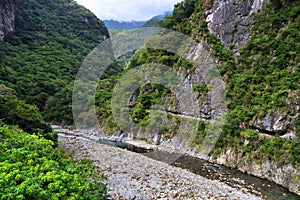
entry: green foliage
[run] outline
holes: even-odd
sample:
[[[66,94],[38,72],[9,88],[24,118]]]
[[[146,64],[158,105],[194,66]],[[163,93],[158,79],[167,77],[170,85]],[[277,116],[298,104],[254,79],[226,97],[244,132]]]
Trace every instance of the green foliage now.
[[[136,99],[130,110],[130,118],[134,121],[139,125],[148,125],[150,122],[150,118],[149,114],[151,106],[156,105],[162,105],[164,97],[166,97],[170,92],[170,90],[158,84],[145,84],[138,88],[135,93]],[[108,133],[110,133],[119,129],[116,124],[112,116],[111,107],[111,99],[113,94],[113,90],[118,80],[119,76],[112,76],[108,78],[99,81],[96,91],[96,97],[95,95],[96,105],[96,111],[99,122],[101,123],[104,130]]]
[[[193,71],[195,70],[195,66],[190,62],[186,59],[174,54],[174,53],[156,49],[145,48],[141,48],[132,56],[126,68],[130,69],[141,65],[152,63],[154,63],[171,67],[176,70],[185,71],[189,70]]]
[[[22,100],[18,99],[14,94],[13,96],[13,90],[4,86],[0,85],[0,118],[4,123],[13,125],[17,125],[24,130],[30,133],[38,133],[42,134],[46,138],[51,140],[56,141],[57,135],[53,133],[51,127],[43,121],[42,117],[38,109],[35,105],[31,105],[27,104]]]
[[[37,136],[33,136],[23,132],[15,128],[6,126],[0,126],[0,199],[40,199],[38,200],[48,199],[106,199],[106,187],[98,181],[103,181],[103,177],[98,169],[92,167],[90,162],[82,161],[73,161],[69,156],[58,149],[53,147],[53,142]]]
[[[72,100],[73,83],[68,85],[60,91],[58,92],[53,96],[49,97],[46,103],[44,113],[45,118],[53,123],[55,123],[69,125],[73,124],[72,105],[71,106]]]
[[[35,105],[49,118],[47,120],[57,119],[61,117],[61,121],[71,122],[70,115],[68,108],[60,110],[58,105],[66,107],[66,100],[62,98],[62,95],[70,96],[69,84],[73,82],[77,72],[86,55],[105,38],[110,37],[102,21],[98,20],[93,14],[72,0],[67,1],[63,0],[50,1],[40,0],[24,0],[17,3],[18,11],[16,17],[16,24],[15,31],[10,33],[5,37],[5,41],[0,47],[0,84],[3,84],[15,90],[17,96],[27,103]],[[56,110],[51,113],[45,109],[46,102],[54,98],[56,102]],[[53,113],[60,114],[54,117]],[[60,91],[65,87],[64,91]]]
[[[300,62],[300,55],[292,52],[300,52],[300,47],[296,41],[299,41],[299,16],[295,18],[291,17],[291,10],[300,9],[299,2],[294,2],[287,6],[283,6],[275,11],[273,6],[266,6],[263,11],[256,16],[253,30],[253,34],[249,42],[247,47],[240,52],[239,63],[236,70],[225,71],[225,75],[227,86],[227,92],[230,103],[231,112],[236,113],[234,117],[238,116],[239,120],[249,124],[253,118],[261,115],[261,111],[276,110],[289,110],[290,102],[289,98],[292,91],[299,91],[299,68],[296,64]]]
[[[199,121],[198,126],[197,134],[191,145],[191,148],[195,148],[197,152],[201,152],[200,151],[202,147],[202,144],[208,130],[207,127],[208,127],[208,123],[206,123],[203,121]]]
[[[203,1],[191,0],[186,0],[179,3],[177,3],[174,7],[173,14],[171,15],[166,16],[165,19],[158,22],[157,25],[165,28],[172,29],[179,31],[185,34],[190,34],[192,30],[192,26],[189,24],[190,18],[194,12],[197,5],[201,3]]]
[[[150,122],[150,117],[149,115],[151,107],[155,105],[156,106],[160,105],[161,106],[163,105],[164,99],[171,91],[167,88],[161,85],[157,84],[153,83],[155,84],[145,84],[143,85],[136,91],[135,96],[137,97],[135,102],[134,103],[133,107],[130,112],[131,119],[137,123],[139,125],[144,126],[149,124]]]
[[[300,157],[300,153],[299,140],[291,140],[286,138],[282,138],[278,136],[271,137],[267,137],[260,135],[254,130],[244,130],[236,127],[234,131],[230,124],[227,124],[224,129],[220,138],[211,154],[215,156],[218,155],[228,148],[233,149],[236,154],[240,156],[246,157],[249,159],[253,159],[256,163],[261,163],[269,159],[275,161],[279,163],[291,163],[298,168],[300,165],[299,161]],[[246,139],[249,143],[243,143]]]
[[[229,109],[227,116],[228,123],[225,126],[214,153],[220,153],[224,148],[234,147],[236,152],[248,156],[252,155],[257,160],[273,159],[279,161],[285,161],[286,158],[295,165],[299,165],[299,157],[300,153],[298,145],[298,140],[291,140],[278,137],[270,138],[260,138],[256,131],[251,129],[254,119],[268,112],[277,111],[288,115],[288,111],[299,93],[300,71],[299,65],[300,61],[299,29],[300,29],[300,1],[272,0],[270,4],[266,5],[263,10],[255,15],[252,34],[247,46],[239,52],[240,56],[234,56],[231,50],[224,50],[222,42],[208,31],[208,24],[205,20],[205,12],[212,2],[206,1],[190,1],[186,0],[176,5],[174,9],[174,13],[158,23],[161,26],[179,31],[186,34],[190,34],[200,41],[206,40],[207,44],[211,47],[213,55],[219,62],[219,69],[226,83],[227,104]],[[150,49],[140,49],[131,60],[130,66],[135,66],[147,63],[156,63],[165,64],[173,67],[178,70],[187,70],[192,68],[185,67],[180,58],[167,52]],[[194,92],[206,92],[208,89],[200,84],[193,87]],[[143,117],[147,109],[139,104],[139,108],[138,113]],[[292,125],[292,129],[296,128],[298,135],[299,129],[299,123],[296,119]],[[200,144],[202,139],[203,135],[199,134],[193,145]],[[249,145],[243,146],[243,140],[249,140]]]
[[[253,130],[247,130],[243,131],[240,133],[243,139],[244,138],[248,140],[255,140],[259,139],[259,136],[257,131]]]
[[[193,90],[194,92],[198,92],[204,94],[206,94],[209,90],[207,85],[203,83],[196,83],[195,85],[194,83]]]
[[[297,138],[300,143],[300,116],[298,116],[298,117],[295,121],[294,126],[296,127],[294,127],[296,132],[296,136],[299,138]]]

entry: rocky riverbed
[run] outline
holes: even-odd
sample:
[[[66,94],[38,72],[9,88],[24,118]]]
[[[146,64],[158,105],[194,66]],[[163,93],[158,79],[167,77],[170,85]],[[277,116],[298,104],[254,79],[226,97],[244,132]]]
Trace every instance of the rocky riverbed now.
[[[242,200],[247,199],[251,200],[262,199],[249,193],[242,188],[237,189],[215,180],[209,180],[186,170],[171,166],[165,163],[154,160],[140,154],[134,153],[127,150],[111,146],[99,144],[83,138],[59,136],[59,144],[66,147],[68,151],[75,150],[74,158],[78,159],[87,158],[93,161],[94,165],[100,167],[108,178],[105,182],[108,188],[111,199],[193,199],[206,200],[210,199],[217,200]]]

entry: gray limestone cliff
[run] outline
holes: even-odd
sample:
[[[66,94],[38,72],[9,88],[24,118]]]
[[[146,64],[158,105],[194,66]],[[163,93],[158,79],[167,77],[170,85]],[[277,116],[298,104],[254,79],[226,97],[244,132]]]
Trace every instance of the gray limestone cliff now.
[[[236,155],[232,149],[227,149],[227,151],[215,159],[212,158],[208,159],[212,162],[224,165],[230,167],[238,169],[243,172],[262,178],[272,181],[282,186],[287,188],[291,191],[299,195],[300,195],[300,169],[290,164],[288,161],[279,163],[275,161],[269,159],[261,163],[256,163],[253,159],[248,157],[244,157],[241,155]]]
[[[256,13],[263,9],[264,4],[268,3],[268,0],[252,0],[248,1],[228,0],[216,0],[206,12],[206,19],[210,33],[219,38],[226,49],[232,49],[236,56],[238,56],[238,52],[246,46],[250,38],[253,25],[253,20]],[[269,159],[259,163],[248,157],[241,155],[237,155],[229,148],[216,158],[206,158],[212,162],[236,168],[243,172],[267,179],[285,187],[291,191],[300,194],[300,169],[292,165],[289,161],[283,162],[277,162]],[[181,90],[176,95],[176,99],[184,99],[186,95],[193,94],[193,100],[191,105],[196,105],[197,109],[190,111],[180,105],[180,101],[172,100],[173,97],[168,99],[165,105],[165,110],[170,113],[177,116],[206,121],[210,121],[215,110],[210,103],[214,96],[209,92],[204,96],[193,91],[194,85],[206,83],[202,73],[200,73],[200,68],[193,71],[186,70],[181,76],[182,81]],[[291,125],[296,118],[299,117],[300,107],[299,94],[290,94],[289,99],[289,110],[271,110],[263,112],[258,116],[255,116],[250,123],[250,128],[257,130],[262,136],[271,137],[278,134],[282,137],[291,138],[295,137],[295,132]],[[195,150],[186,143],[194,137],[191,130],[184,135],[184,130],[173,138],[165,140],[158,134],[152,134],[148,135],[141,131],[137,131],[137,138],[143,138],[152,141],[156,144],[161,143],[174,149],[177,149],[196,156],[202,157],[201,153],[195,153]],[[191,48],[188,58],[192,59],[197,56]],[[174,125],[171,121],[170,126]]]
[[[15,1],[9,0],[7,1],[0,1],[0,43],[4,41],[4,37],[10,32],[14,31],[15,27],[15,20],[16,6],[14,2]]]
[[[263,6],[270,2],[267,0],[214,0],[210,9],[206,11],[206,20],[208,23],[208,29],[214,36],[220,39],[225,49],[232,49],[235,56],[239,57],[239,50],[246,46],[250,38],[253,25],[253,20],[256,13],[263,9]],[[300,110],[299,104],[300,106],[299,94],[290,94],[288,99],[286,99],[291,108],[287,111],[271,110],[254,117],[249,125],[252,128],[264,133],[272,135],[278,134],[284,137],[292,138],[295,137],[295,130],[290,127],[299,116]]]
[[[209,31],[214,35],[219,38],[224,45],[224,47],[228,49],[232,45],[234,50],[238,50],[245,46],[250,37],[251,33],[251,26],[253,22],[253,14],[259,11],[267,0],[215,0],[211,9],[207,12],[207,16],[206,20],[208,24]]]
[[[238,52],[246,46],[250,38],[253,25],[253,21],[255,14],[261,10],[265,4],[270,2],[267,0],[244,0],[240,1],[236,0],[215,0],[210,8],[206,13],[206,19],[210,33],[220,39],[225,49],[232,49],[234,54],[238,56]],[[216,158],[209,158],[210,161],[232,167],[253,175],[270,180],[287,188],[291,191],[300,194],[300,169],[290,164],[289,161],[283,162],[278,162],[270,160],[263,161],[262,163],[256,163],[253,159],[235,154],[232,149],[228,149]],[[289,110],[270,110],[262,113],[258,116],[255,116],[250,123],[250,127],[263,134],[261,136],[271,137],[278,134],[282,137],[291,138],[295,138],[295,129],[291,126],[299,116],[300,110],[300,101],[299,94],[289,94],[289,98],[287,100],[289,106]],[[209,108],[207,114],[213,112],[213,109]]]

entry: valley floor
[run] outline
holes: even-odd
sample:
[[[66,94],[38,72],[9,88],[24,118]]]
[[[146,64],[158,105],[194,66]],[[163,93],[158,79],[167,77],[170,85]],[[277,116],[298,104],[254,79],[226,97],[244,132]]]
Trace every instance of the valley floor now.
[[[126,150],[111,146],[99,144],[85,139],[59,136],[59,142],[61,146],[65,146],[68,151],[75,150],[74,158],[78,159],[83,158],[87,158],[93,161],[94,165],[100,167],[107,178],[106,182],[111,199],[175,199],[220,200],[255,200],[260,198],[248,193],[244,190],[231,187],[223,183],[213,180],[207,179],[183,169],[173,167],[165,163],[153,160],[140,154],[134,153]]]

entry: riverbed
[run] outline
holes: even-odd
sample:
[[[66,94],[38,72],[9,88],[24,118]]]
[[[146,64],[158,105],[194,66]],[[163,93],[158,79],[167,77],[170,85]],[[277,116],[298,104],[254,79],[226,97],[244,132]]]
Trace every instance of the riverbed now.
[[[219,181],[208,179],[184,169],[170,165],[166,163],[152,159],[142,154],[135,153],[127,150],[112,146],[98,143],[84,138],[59,136],[59,144],[66,147],[68,151],[75,150],[74,158],[78,159],[85,158],[92,160],[94,165],[100,167],[107,178],[105,182],[109,191],[109,199],[194,199],[205,200],[209,199],[218,200],[242,200],[247,199],[251,200],[264,199],[249,192],[246,188],[240,187],[232,187]]]

